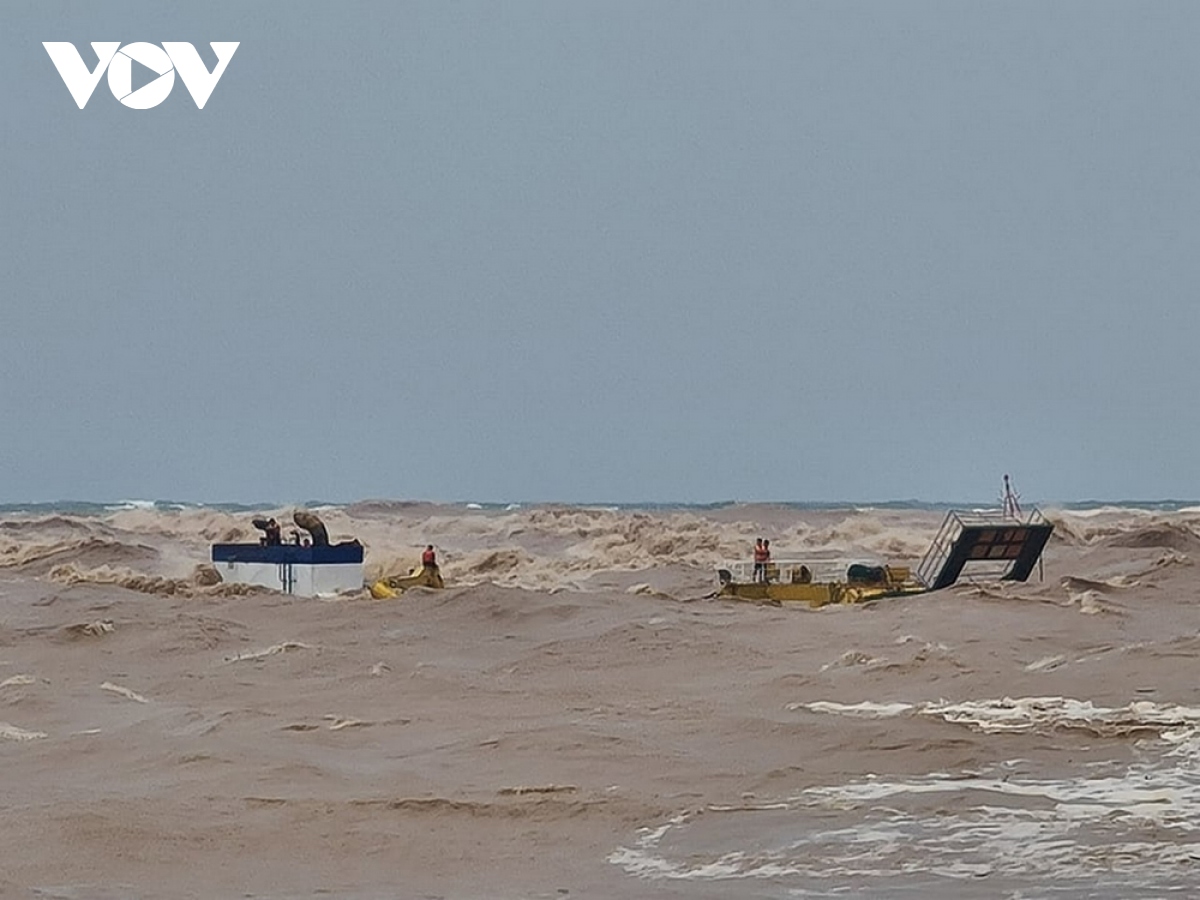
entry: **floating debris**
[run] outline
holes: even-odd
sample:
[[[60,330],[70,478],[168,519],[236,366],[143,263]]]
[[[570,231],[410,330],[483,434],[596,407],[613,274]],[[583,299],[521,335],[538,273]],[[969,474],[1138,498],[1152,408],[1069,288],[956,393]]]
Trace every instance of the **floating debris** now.
[[[225,662],[229,663],[243,661],[260,660],[270,656],[294,650],[305,649],[313,649],[311,645],[296,641],[286,641],[279,644],[273,645],[264,649],[253,651],[249,651],[225,658]]]
[[[340,730],[353,727],[367,727],[375,723],[351,717],[344,717],[328,714],[323,717],[330,722],[328,729],[332,731]]]
[[[541,786],[518,786],[501,788],[498,792],[501,795],[515,795],[565,793],[574,793],[579,789],[574,785],[563,785],[549,784]]]

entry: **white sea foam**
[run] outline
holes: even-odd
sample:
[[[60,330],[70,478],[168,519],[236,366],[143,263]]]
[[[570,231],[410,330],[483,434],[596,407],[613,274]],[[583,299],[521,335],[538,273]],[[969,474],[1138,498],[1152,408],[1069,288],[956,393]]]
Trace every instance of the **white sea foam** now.
[[[1096,706],[1089,701],[1053,696],[1045,697],[1008,698],[954,703],[940,701],[917,704],[861,702],[856,704],[817,701],[787,704],[790,711],[805,709],[816,712],[862,718],[882,718],[898,716],[908,712],[935,717],[985,733],[1044,731],[1070,729],[1101,735],[1125,734],[1146,731],[1159,733],[1181,729],[1200,729],[1200,708],[1146,701],[1136,701],[1124,707],[1114,708]],[[1030,665],[1029,670],[1052,667],[1062,661],[1062,657],[1051,657]]]
[[[1105,734],[1148,733],[1162,753],[1131,765],[1108,764],[1107,771],[1056,779],[1022,777],[1002,769],[897,779],[875,778],[813,788],[779,802],[757,804],[754,808],[716,807],[681,813],[659,827],[644,830],[631,845],[618,848],[608,859],[634,876],[680,880],[767,878],[818,881],[854,878],[894,881],[904,875],[967,879],[990,876],[1039,881],[1048,891],[1071,884],[1092,884],[1099,868],[1116,896],[1147,896],[1145,889],[1182,890],[1200,853],[1200,784],[1193,765],[1200,750],[1200,708],[1143,702],[1112,708],[1060,697],[916,704],[814,702],[789,706],[836,715],[886,717],[906,714],[932,716],[987,733],[1073,729]],[[759,835],[755,845],[708,856],[695,848],[713,845],[705,835],[715,828],[719,834]],[[725,822],[731,816],[757,817],[748,821]]]
[[[1169,730],[1200,728],[1200,708],[1140,701],[1118,708],[1097,707],[1090,702],[1060,697],[1028,697],[1028,698],[923,704],[919,712],[986,733],[1043,731],[1071,729],[1099,735],[1116,735],[1143,732],[1162,733]]]
[[[931,873],[958,880],[994,875],[1058,883],[1093,879],[1098,865],[1108,870],[1116,884],[1127,874],[1140,886],[1180,877],[1200,856],[1196,819],[1200,812],[1200,784],[1179,768],[1138,767],[1116,775],[1055,780],[1020,780],[997,774],[965,778],[927,777],[896,780],[879,779],[811,789],[788,799],[786,813],[713,808],[676,817],[661,828],[646,831],[632,846],[619,848],[608,859],[635,876],[676,879],[734,879],[796,876],[808,879],[857,878],[894,879],[897,875]],[[728,828],[739,835],[753,829],[752,822],[711,823],[713,815],[758,817],[763,844],[708,857],[686,849],[695,829]],[[827,827],[830,816],[848,819],[845,826]]]
[[[870,701],[865,701],[855,704],[844,704],[828,701],[816,701],[811,703],[789,704],[787,708],[792,711],[802,708],[806,708],[812,711],[861,718],[887,718],[901,715],[914,709],[914,705],[907,703],[877,703]]]
[[[1084,510],[1054,510],[1055,516],[1065,516],[1074,518],[1087,519],[1107,516],[1130,517],[1128,516],[1149,517],[1162,514],[1152,510],[1133,507],[1124,507],[1105,505],[1096,508]]]
[[[18,742],[26,742],[34,740],[47,738],[47,734],[43,732],[27,730],[13,725],[6,722],[0,722],[0,739]]]
[[[100,689],[117,695],[136,702],[144,704],[148,702],[144,696],[126,687],[109,682],[105,682],[100,685]]]

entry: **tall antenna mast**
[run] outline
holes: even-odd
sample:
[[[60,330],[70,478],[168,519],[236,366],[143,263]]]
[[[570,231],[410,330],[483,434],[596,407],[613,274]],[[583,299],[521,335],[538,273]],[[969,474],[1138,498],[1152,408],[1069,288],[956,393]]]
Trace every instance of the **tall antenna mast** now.
[[[1022,512],[1019,502],[1019,494],[1014,491],[1011,484],[1009,474],[1004,474],[1003,479],[1002,512],[1004,517],[1020,520],[1022,516]]]

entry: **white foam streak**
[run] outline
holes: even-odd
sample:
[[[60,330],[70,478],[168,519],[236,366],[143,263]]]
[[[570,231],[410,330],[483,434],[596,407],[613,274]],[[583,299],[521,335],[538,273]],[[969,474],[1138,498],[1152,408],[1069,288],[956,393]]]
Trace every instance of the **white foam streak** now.
[[[887,718],[910,712],[935,717],[985,733],[1048,731],[1059,729],[1080,730],[1099,735],[1117,735],[1148,731],[1160,733],[1183,728],[1188,735],[1200,727],[1200,708],[1140,701],[1118,708],[1099,707],[1090,702],[1055,696],[1044,697],[1010,698],[954,703],[942,701],[919,704],[862,702],[853,704],[819,701],[787,704],[789,710],[807,709],[814,712],[861,718]],[[1057,656],[1032,665],[1047,668],[1058,661]]]
[[[23,729],[6,722],[0,722],[0,739],[18,742],[26,742],[34,740],[46,738],[47,734],[43,732]]]
[[[1060,697],[1033,697],[1029,698],[924,704],[921,714],[933,716],[986,733],[1019,732],[1059,729],[1075,729],[1103,735],[1126,734],[1141,731],[1161,731],[1180,727],[1195,728],[1200,726],[1200,708],[1140,701],[1118,708],[1097,707],[1090,702]]]
[[[816,701],[811,703],[795,704],[789,704],[787,708],[792,711],[802,708],[817,712],[860,718],[888,718],[901,715],[914,709],[913,704],[903,703],[876,703],[869,701],[865,701],[855,704],[844,704],[828,701]]]
[[[1183,885],[1200,854],[1200,782],[1193,763],[1200,754],[1200,708],[1140,701],[1114,709],[1060,696],[926,704],[878,703],[841,704],[822,701],[792,705],[788,708],[853,717],[931,716],[984,733],[1024,732],[1070,728],[1101,734],[1152,733],[1167,752],[1157,758],[1096,775],[1048,779],[1024,778],[1005,771],[930,775],[904,779],[871,778],[846,784],[815,787],[780,803],[758,804],[753,812],[736,807],[709,807],[705,816],[681,814],[659,828],[645,830],[638,841],[613,853],[609,861],[640,877],[688,880],[797,877],[812,880],[875,878],[893,883],[897,875],[937,876],[961,880],[995,876],[1037,881],[1047,888],[1094,883],[1096,870],[1103,870],[1113,890],[1143,897],[1146,888],[1172,890]],[[709,858],[686,849],[692,829],[715,827],[712,816],[776,817],[758,826],[762,845]],[[730,833],[743,836],[755,826],[734,821]],[[820,829],[832,816],[850,820],[843,826]]]

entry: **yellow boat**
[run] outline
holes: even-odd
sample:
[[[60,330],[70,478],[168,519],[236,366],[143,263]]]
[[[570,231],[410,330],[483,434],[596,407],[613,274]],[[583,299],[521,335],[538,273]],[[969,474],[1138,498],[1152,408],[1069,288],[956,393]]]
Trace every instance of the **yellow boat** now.
[[[376,599],[394,599],[406,590],[415,587],[423,587],[441,589],[445,586],[438,565],[425,565],[418,569],[410,570],[409,574],[402,576],[389,576],[378,580],[371,584],[369,589],[372,596]]]
[[[1035,566],[1041,566],[1041,554],[1054,528],[1036,508],[1023,520],[999,512],[949,511],[922,562],[915,570],[905,565],[849,563],[831,559],[801,561],[787,560],[766,563],[765,581],[754,580],[750,563],[737,563],[718,570],[720,585],[717,597],[758,602],[805,603],[813,607],[919,594],[948,587],[963,576],[1026,582]]]
[[[814,576],[809,564],[796,561],[780,561],[766,564],[766,582],[757,582],[745,578],[743,572],[723,568],[718,570],[721,586],[718,596],[738,600],[803,603],[815,608],[838,603],[857,603],[880,598],[922,593],[928,590],[913,578],[911,570],[908,566],[850,564],[844,578]]]

